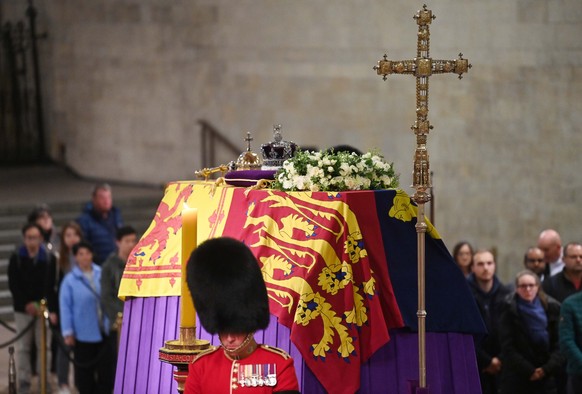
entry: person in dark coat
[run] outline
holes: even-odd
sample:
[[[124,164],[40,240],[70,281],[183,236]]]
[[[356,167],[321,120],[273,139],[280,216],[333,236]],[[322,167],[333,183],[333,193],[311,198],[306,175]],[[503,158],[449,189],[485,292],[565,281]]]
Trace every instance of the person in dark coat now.
[[[505,297],[510,293],[510,289],[501,283],[495,274],[496,264],[493,253],[487,250],[478,250],[473,256],[472,273],[468,276],[467,280],[484,321],[488,331],[488,335],[476,344],[477,361],[480,374],[480,378],[483,394],[498,394],[498,378],[502,368],[501,348],[498,333],[498,324]]]
[[[500,394],[557,394],[557,388],[555,377],[565,363],[564,355],[559,351],[558,337],[560,306],[559,302],[540,291],[540,279],[533,271],[525,270],[517,274],[515,282],[516,291],[506,298],[507,303],[502,313],[499,327],[502,350],[504,357],[504,366],[501,376],[501,387]]]
[[[123,222],[120,210],[113,205],[112,193],[111,188],[107,183],[95,185],[92,195],[92,201],[87,203],[82,213],[77,219],[77,221],[81,227],[86,240],[91,244],[94,250],[94,262],[100,266],[108,256],[116,250],[116,233],[119,228],[123,226]]]
[[[35,371],[39,371],[39,364],[40,357],[38,353],[41,345],[41,334],[40,301],[44,298],[45,282],[47,274],[47,267],[54,262],[55,257],[47,251],[43,244],[42,228],[34,223],[28,223],[22,228],[23,244],[10,257],[8,269],[8,278],[9,286],[12,296],[16,328],[18,333],[24,333],[17,342],[17,373],[19,389],[19,393],[29,394],[31,388],[32,360],[34,360]],[[25,332],[30,325],[34,326]]]
[[[560,313],[561,313],[559,328],[560,347],[566,358],[567,362],[567,372],[568,378],[567,389],[567,394],[582,394],[582,292],[579,292],[567,298],[562,305]]]
[[[542,285],[545,293],[551,296],[559,302],[563,302],[566,298],[582,290],[582,245],[577,242],[569,242],[564,247],[563,256],[564,266],[561,272],[550,277],[546,277]]]

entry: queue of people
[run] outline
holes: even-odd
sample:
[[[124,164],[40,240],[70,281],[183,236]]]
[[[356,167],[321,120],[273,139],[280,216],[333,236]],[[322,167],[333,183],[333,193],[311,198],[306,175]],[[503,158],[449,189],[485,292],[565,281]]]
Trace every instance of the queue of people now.
[[[10,258],[8,273],[9,287],[12,294],[16,328],[18,332],[27,332],[18,340],[16,356],[18,384],[18,393],[25,394],[31,392],[32,375],[39,375],[41,317],[40,312],[40,301],[45,298],[47,303],[49,326],[47,341],[50,345],[50,373],[56,375],[56,391],[60,394],[71,393],[69,370],[73,367],[74,385],[80,394],[99,394],[112,392],[114,383],[117,336],[112,331],[112,315],[122,311],[123,304],[116,296],[125,263],[137,241],[136,231],[130,226],[124,226],[120,211],[113,206],[110,185],[98,183],[93,190],[92,199],[77,220],[63,224],[60,233],[54,224],[50,208],[45,204],[35,207],[28,216],[28,221],[22,228],[22,245],[17,248]]]
[[[582,394],[582,245],[576,241],[563,245],[559,233],[551,228],[541,232],[535,246],[528,247],[524,254],[524,269],[516,274],[514,282],[504,285],[496,275],[495,251],[480,249],[473,251],[472,245],[466,241],[458,242],[453,249],[453,258],[465,276],[489,333],[476,341],[476,354],[483,394]]]

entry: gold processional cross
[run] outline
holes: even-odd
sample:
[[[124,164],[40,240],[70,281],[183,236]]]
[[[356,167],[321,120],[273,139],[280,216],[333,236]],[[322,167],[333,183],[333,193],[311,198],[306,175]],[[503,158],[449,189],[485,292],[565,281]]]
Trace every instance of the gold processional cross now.
[[[424,204],[431,200],[430,190],[431,184],[429,166],[429,157],[426,145],[429,132],[433,127],[428,120],[428,103],[429,77],[434,74],[455,73],[459,75],[460,80],[471,66],[461,53],[458,59],[452,60],[434,60],[429,56],[430,36],[429,26],[435,17],[425,4],[422,10],[418,10],[414,18],[418,24],[417,55],[413,60],[388,60],[385,54],[373,69],[386,80],[388,74],[413,74],[416,78],[416,120],[411,129],[415,132],[417,144],[414,157],[413,183],[412,187],[416,189],[412,199],[418,204],[417,222],[416,226],[418,242],[418,309],[417,313],[418,321],[419,349],[419,387],[426,388],[425,328],[426,311],[425,306],[425,235],[427,228],[424,212]]]

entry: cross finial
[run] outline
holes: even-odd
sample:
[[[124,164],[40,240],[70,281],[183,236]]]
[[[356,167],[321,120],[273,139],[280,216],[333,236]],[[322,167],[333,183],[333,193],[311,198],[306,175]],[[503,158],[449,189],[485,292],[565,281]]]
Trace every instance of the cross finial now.
[[[253,139],[250,132],[247,132],[247,137],[243,140],[247,142],[247,151],[250,152],[251,150],[251,141],[253,141]]]
[[[275,124],[277,125],[273,125],[274,140],[277,142],[279,142],[282,140],[282,136],[281,132],[282,126],[281,124]]]
[[[416,112],[417,118],[412,128],[417,137],[417,150],[415,156],[413,179],[413,185],[417,190],[417,196],[423,196],[422,199],[430,199],[430,194],[423,193],[431,187],[428,154],[426,150],[427,135],[433,128],[428,119],[429,77],[436,74],[449,73],[456,73],[460,78],[472,67],[460,52],[458,59],[450,60],[437,60],[430,57],[430,34],[429,27],[432,21],[436,18],[425,4],[422,9],[417,11],[413,18],[418,25],[416,58],[406,60],[389,60],[385,53],[383,59],[378,61],[374,69],[385,81],[390,74],[410,74],[416,76]]]

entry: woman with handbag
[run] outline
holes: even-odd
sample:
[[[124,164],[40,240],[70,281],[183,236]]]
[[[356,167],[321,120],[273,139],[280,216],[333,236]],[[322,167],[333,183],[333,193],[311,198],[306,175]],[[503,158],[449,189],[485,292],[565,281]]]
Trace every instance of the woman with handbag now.
[[[64,278],[60,288],[59,301],[61,317],[61,331],[66,345],[73,347],[75,363],[75,384],[80,394],[103,394],[112,392],[114,376],[111,348],[107,343],[107,339],[109,323],[103,311],[100,298],[101,288],[100,284],[101,274],[101,268],[93,262],[93,253],[91,245],[86,242],[82,241],[73,246],[73,251],[77,264]]]

